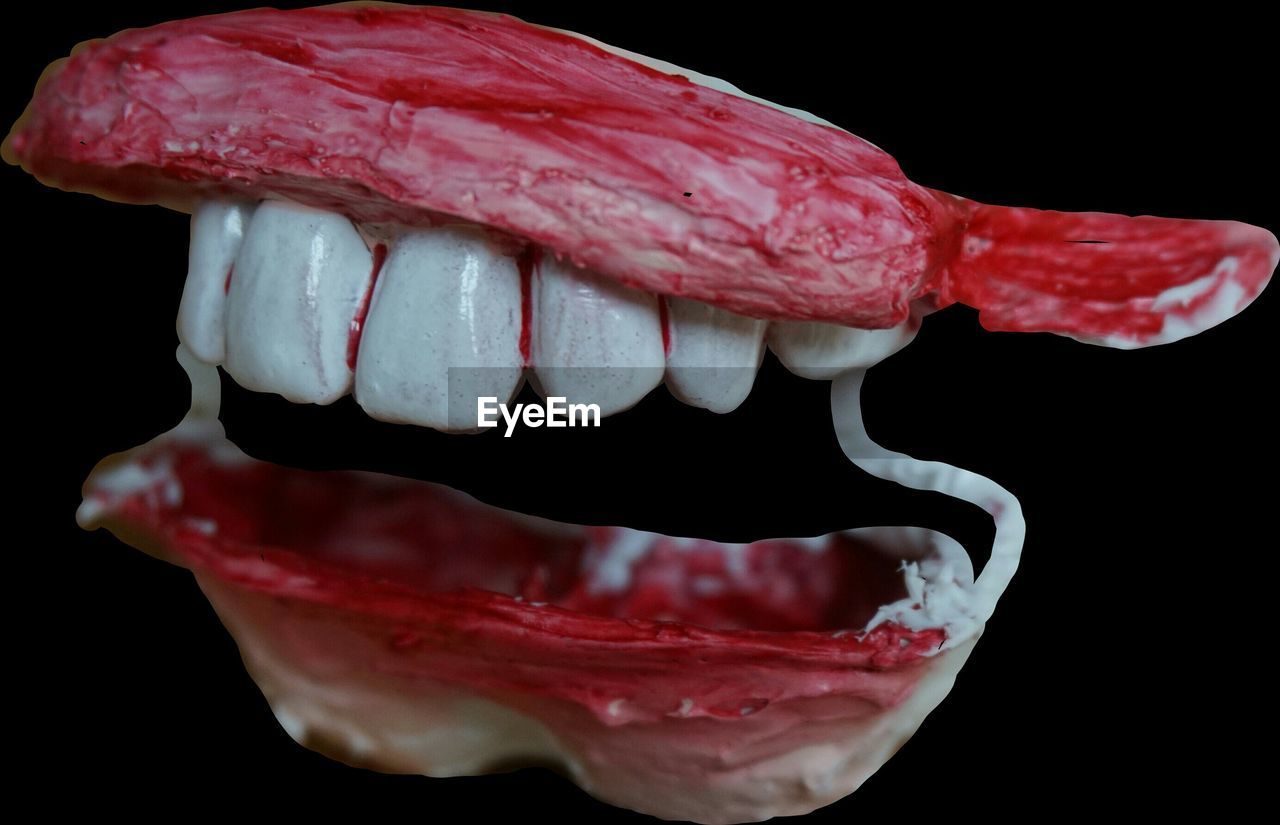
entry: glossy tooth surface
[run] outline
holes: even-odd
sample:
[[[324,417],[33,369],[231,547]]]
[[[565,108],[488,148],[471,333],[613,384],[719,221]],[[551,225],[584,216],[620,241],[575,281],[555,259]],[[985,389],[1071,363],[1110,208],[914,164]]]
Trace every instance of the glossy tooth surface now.
[[[898,326],[887,329],[859,329],[817,322],[774,322],[769,325],[767,339],[769,347],[792,373],[805,378],[823,380],[831,379],[850,369],[867,367],[880,361],[898,351],[914,338],[918,325],[911,319]]]
[[[668,298],[668,319],[671,337],[671,349],[667,357],[666,383],[672,394],[685,403],[720,413],[732,412],[749,395],[762,359],[767,321],[741,316],[705,303],[679,298]]]
[[[213,364],[220,364],[225,356],[225,313],[226,297],[235,260],[242,245],[244,234],[253,212],[252,204],[234,201],[204,201],[194,209],[191,219],[191,237],[189,251],[189,267],[178,314],[177,330],[180,341],[200,360]]]
[[[475,429],[477,397],[490,396],[506,403],[519,385],[523,367],[519,344],[522,323],[520,275],[515,260],[497,247],[479,230],[459,226],[410,231],[395,240],[378,280],[360,344],[355,383],[355,398],[370,416],[382,420],[450,430]]]
[[[353,324],[365,302],[372,274],[372,256],[350,221],[340,215],[281,202],[265,202],[254,213],[236,262],[226,305],[226,370],[238,384],[252,390],[278,393],[292,402],[328,404],[349,391],[353,373],[347,361]]]
[[[657,297],[649,293],[629,289],[597,274],[547,256],[543,258],[536,283],[536,314],[533,362],[543,396],[563,396],[570,403],[599,404],[602,416],[626,410],[639,401],[661,381],[666,364]]]

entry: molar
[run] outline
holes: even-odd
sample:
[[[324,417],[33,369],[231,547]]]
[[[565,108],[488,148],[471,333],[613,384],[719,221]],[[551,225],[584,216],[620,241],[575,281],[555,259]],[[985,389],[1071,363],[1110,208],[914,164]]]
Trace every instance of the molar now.
[[[822,380],[832,379],[852,369],[866,368],[894,354],[913,340],[918,329],[918,319],[911,318],[899,325],[886,329],[862,329],[809,321],[784,321],[771,323],[767,335],[768,346],[789,371],[804,378]]]
[[[750,392],[763,357],[766,321],[738,315],[705,303],[673,297],[667,299],[671,341],[671,347],[667,360],[666,384],[674,396],[685,403],[719,413],[727,413],[738,407]]]

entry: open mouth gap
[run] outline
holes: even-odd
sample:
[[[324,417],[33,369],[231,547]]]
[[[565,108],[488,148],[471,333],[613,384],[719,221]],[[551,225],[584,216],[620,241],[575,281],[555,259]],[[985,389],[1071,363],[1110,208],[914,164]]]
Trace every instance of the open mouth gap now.
[[[872,477],[852,464],[839,446],[831,421],[829,383],[799,379],[768,354],[756,380],[756,390],[731,414],[717,414],[687,406],[660,388],[627,413],[607,419],[599,429],[519,429],[511,439],[497,432],[461,437],[427,428],[386,423],[367,417],[349,397],[327,406],[293,404],[277,396],[245,390],[224,374],[221,379],[221,419],[232,442],[257,459],[306,470],[362,470],[444,484],[498,507],[576,524],[627,526],[658,533],[740,543],[781,536],[810,536],[881,524],[914,524],[950,535],[967,548],[977,569],[983,564],[994,534],[992,519],[976,505],[939,493],[910,489]],[[889,423],[908,433],[928,426],[929,410],[908,405]],[[514,400],[532,403],[537,394],[527,384]],[[897,370],[892,362],[879,369]]]

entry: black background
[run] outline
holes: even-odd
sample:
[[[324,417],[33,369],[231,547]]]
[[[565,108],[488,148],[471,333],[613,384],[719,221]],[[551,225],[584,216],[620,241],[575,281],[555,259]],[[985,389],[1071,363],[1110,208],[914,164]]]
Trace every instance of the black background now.
[[[1274,595],[1276,288],[1236,319],[1186,342],[1135,352],[1110,351],[1051,336],[983,333],[973,313],[958,306],[928,320],[919,340],[868,378],[868,426],[882,444],[986,473],[1020,497],[1030,527],[1022,567],[953,692],[902,751],[854,796],[813,816],[815,821],[912,815],[1144,812],[1239,804],[1256,786],[1238,737],[1260,739],[1273,722],[1267,686],[1274,623],[1264,619]],[[275,722],[189,574],[73,524],[81,480],[101,456],[140,443],[174,424],[186,408],[185,383],[173,360],[173,322],[185,267],[186,217],[154,208],[127,207],[45,189],[16,169],[5,167],[11,439],[14,465],[9,556],[9,683],[18,690],[18,735],[8,743],[23,775],[63,782],[68,791],[43,801],[76,810],[164,809],[177,816],[216,808],[303,816],[359,810],[374,819],[459,812],[481,818],[642,819],[601,804],[544,770],[452,781],[388,776],[344,767],[294,745]],[[978,14],[942,19],[914,6],[896,15],[797,1],[767,11],[650,2],[633,4],[490,3],[485,7],[586,34],[734,82],[751,93],[818,113],[891,152],[914,181],[988,202],[1245,221],[1277,229],[1276,76],[1267,27],[1240,15],[1133,21],[1082,7],[1056,20]],[[723,418],[679,406],[662,391],[595,432],[447,437],[365,422],[350,403],[314,410],[233,391],[227,407],[230,430],[252,451],[297,464],[371,466],[451,481],[493,502],[559,517],[737,539],[907,519],[917,511],[979,545],[990,527],[970,510],[872,485],[835,454],[825,384],[791,378],[771,358],[745,408]],[[2,115],[16,119],[41,68],[82,39],[236,4],[170,3],[163,9],[125,2],[84,6],[37,3],[9,13]]]

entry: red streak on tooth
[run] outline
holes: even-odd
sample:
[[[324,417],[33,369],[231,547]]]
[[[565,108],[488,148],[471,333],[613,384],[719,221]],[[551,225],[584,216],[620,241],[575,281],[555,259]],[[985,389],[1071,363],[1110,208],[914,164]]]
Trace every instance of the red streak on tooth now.
[[[351,322],[347,350],[347,364],[350,370],[355,370],[361,336],[365,319],[368,313],[374,288],[387,255],[387,245],[378,243],[373,250],[373,262],[370,280],[354,317]]]
[[[669,356],[671,352],[671,341],[667,301],[664,296],[658,296],[659,306],[659,314],[664,352],[664,356]]]
[[[535,244],[528,244],[516,258],[521,280],[521,330],[519,338],[519,349],[523,365],[527,367],[531,365],[532,319],[532,283],[533,275],[541,260],[541,248]]]
[[[224,283],[224,294],[228,294],[230,287],[234,271],[234,264],[228,269]]]

